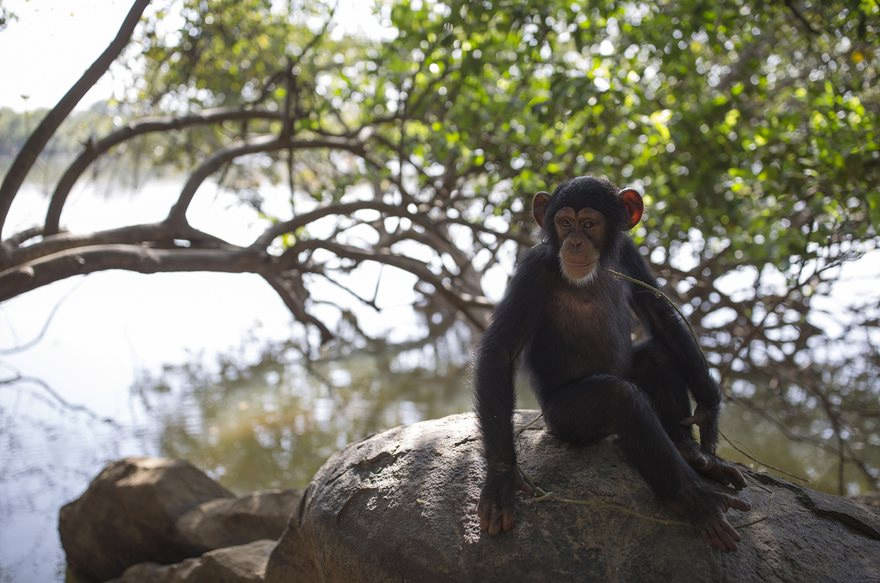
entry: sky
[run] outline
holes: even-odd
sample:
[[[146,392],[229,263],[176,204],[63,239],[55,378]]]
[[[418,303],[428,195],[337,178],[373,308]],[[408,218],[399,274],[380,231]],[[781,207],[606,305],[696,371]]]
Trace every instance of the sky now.
[[[52,107],[104,49],[115,35],[131,5],[130,0],[3,0],[1,4],[18,16],[0,34],[0,68],[5,74],[5,80],[0,85],[0,107],[10,107],[19,111],[43,107]],[[81,108],[112,95],[113,82],[108,74],[80,102]]]

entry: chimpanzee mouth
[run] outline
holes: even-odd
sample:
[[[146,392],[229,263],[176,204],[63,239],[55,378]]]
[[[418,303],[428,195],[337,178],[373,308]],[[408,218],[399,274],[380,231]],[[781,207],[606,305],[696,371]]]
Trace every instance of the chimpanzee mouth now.
[[[578,263],[566,261],[560,258],[561,268],[562,274],[565,280],[571,284],[580,287],[584,287],[590,284],[596,276],[598,270],[596,267],[598,262],[596,261],[589,263]]]
[[[563,261],[564,265],[569,268],[586,269],[591,268],[596,265],[597,262],[582,263],[564,260]]]

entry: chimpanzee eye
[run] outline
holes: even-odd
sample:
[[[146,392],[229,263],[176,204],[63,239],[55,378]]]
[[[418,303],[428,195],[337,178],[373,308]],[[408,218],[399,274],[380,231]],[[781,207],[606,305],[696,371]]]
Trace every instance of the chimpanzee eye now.
[[[585,221],[584,224],[584,228],[585,230],[589,230],[593,228],[595,225],[596,224],[592,221]]]

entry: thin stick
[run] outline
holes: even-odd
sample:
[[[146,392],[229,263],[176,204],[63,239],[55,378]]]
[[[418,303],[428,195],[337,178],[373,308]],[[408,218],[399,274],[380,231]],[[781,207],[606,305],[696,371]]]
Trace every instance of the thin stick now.
[[[722,437],[734,450],[754,462],[784,475],[803,482],[809,485],[810,481],[808,479],[793,473],[788,472],[770,464],[768,464],[756,458],[738,446],[729,438],[725,434],[719,430],[719,432]]]
[[[606,267],[606,271],[619,278],[640,286],[651,291],[658,297],[666,301],[669,306],[673,308],[686,325],[692,337],[697,345],[698,351],[704,363],[708,369],[708,363],[703,352],[698,343],[696,333],[689,321],[683,313],[673,301],[663,292],[657,288],[645,282]]]
[[[753,525],[757,524],[766,520],[770,517],[768,516],[763,516],[759,518],[750,522],[738,525],[733,525],[734,529],[739,529],[746,528]]]

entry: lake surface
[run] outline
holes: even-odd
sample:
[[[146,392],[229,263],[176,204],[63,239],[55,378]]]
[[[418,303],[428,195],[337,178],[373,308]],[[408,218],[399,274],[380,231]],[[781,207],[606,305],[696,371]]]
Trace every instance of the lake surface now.
[[[53,308],[61,302],[44,336],[31,350],[0,356],[0,380],[20,374],[23,380],[0,384],[0,582],[54,581],[64,578],[64,560],[56,529],[59,506],[78,496],[107,462],[124,456],[155,455],[186,458],[236,492],[275,487],[303,487],[326,458],[345,444],[395,425],[471,410],[472,400],[468,367],[473,337],[452,334],[411,350],[345,354],[331,351],[306,364],[285,341],[291,336],[291,316],[272,290],[257,276],[214,274],[164,274],[148,276],[123,272],[107,272],[58,282],[0,305],[0,350],[36,338]],[[758,453],[762,461],[813,480],[812,487],[834,490],[834,459],[809,446],[790,443],[773,427],[732,404],[724,412],[722,430],[747,452]],[[156,191],[152,205],[144,206],[143,197],[95,200],[89,192],[71,218],[110,227],[135,212],[143,221],[155,204],[175,194]],[[413,318],[408,305],[390,305],[380,318],[394,327]],[[37,192],[13,217],[24,226],[40,214]],[[528,390],[520,386],[518,406],[536,406]],[[722,442],[721,454],[749,464],[749,460]]]

